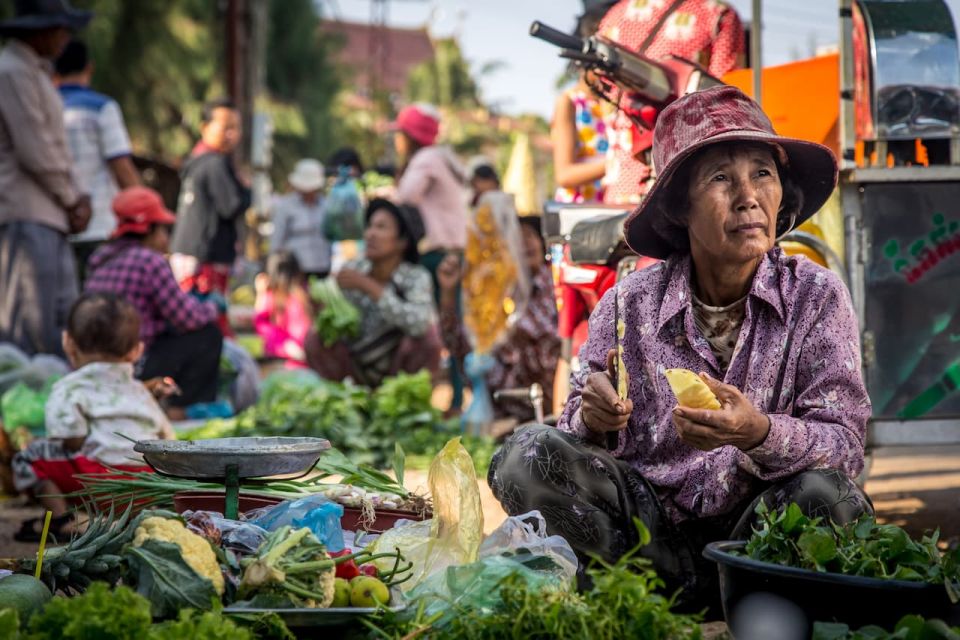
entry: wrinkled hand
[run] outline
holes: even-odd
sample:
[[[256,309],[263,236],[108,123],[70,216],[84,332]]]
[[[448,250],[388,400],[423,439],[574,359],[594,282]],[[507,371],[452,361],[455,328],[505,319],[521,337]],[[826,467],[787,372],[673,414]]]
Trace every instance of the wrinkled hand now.
[[[83,232],[88,226],[92,216],[91,200],[89,195],[84,194],[78,200],[67,212],[69,229],[71,233],[75,234]]]
[[[459,257],[456,254],[448,253],[441,262],[437,269],[437,278],[441,291],[448,292],[454,291],[460,283],[463,275],[463,271],[461,266]]]
[[[621,400],[617,393],[614,373],[615,369],[614,365],[617,353],[615,349],[610,349],[607,354],[607,372],[594,372],[588,376],[582,392],[581,419],[584,425],[593,433],[602,435],[608,432],[616,432],[625,429],[633,409],[633,404],[631,399]]]
[[[703,451],[710,451],[723,446],[732,445],[744,451],[751,449],[763,443],[770,428],[770,420],[766,415],[758,411],[736,387],[715,380],[705,373],[701,373],[700,377],[716,395],[722,407],[720,410],[696,409],[677,406],[673,412],[673,422],[679,436],[687,444]]]
[[[180,395],[182,391],[171,377],[156,377],[143,382],[144,385],[153,396],[159,400],[165,399],[175,395]]]

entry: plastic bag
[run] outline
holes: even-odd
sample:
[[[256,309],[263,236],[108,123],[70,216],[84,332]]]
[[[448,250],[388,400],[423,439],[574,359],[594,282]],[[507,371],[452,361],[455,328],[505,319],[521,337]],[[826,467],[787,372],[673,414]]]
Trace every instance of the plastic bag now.
[[[248,521],[270,532],[287,525],[297,528],[308,527],[330,552],[339,552],[345,548],[341,521],[344,511],[342,506],[319,495],[312,495],[293,501],[285,501],[264,512],[260,512],[256,518]]]
[[[423,618],[431,620],[431,628],[435,630],[442,629],[464,608],[479,610],[496,608],[502,601],[500,585],[508,577],[515,576],[537,592],[549,589],[566,590],[573,584],[563,574],[550,568],[550,559],[543,556],[531,555],[511,557],[503,555],[493,555],[470,564],[450,567],[429,577],[419,585],[405,594],[413,610],[419,610],[418,600],[424,603]],[[443,612],[437,619],[433,615]]]
[[[545,520],[539,511],[534,510],[525,514],[509,517],[489,536],[481,544],[479,554],[480,559],[504,554],[506,552],[528,551],[535,555],[545,556],[556,562],[563,577],[570,579],[575,578],[579,563],[576,554],[570,544],[560,535],[547,536]]]
[[[50,389],[58,377],[52,377],[40,390],[35,390],[23,382],[19,382],[5,392],[0,400],[0,410],[2,414],[4,426],[7,431],[11,431],[19,427],[24,427],[35,434],[39,434],[43,432],[45,424],[45,405],[50,393]]]
[[[51,377],[61,377],[70,371],[69,365],[61,358],[47,354],[40,354],[31,358],[15,346],[4,342],[0,347],[0,394],[4,393],[18,383],[23,383],[35,390],[42,388]]]
[[[260,393],[260,377],[259,368],[254,359],[235,341],[226,339],[223,343],[223,354],[229,361],[235,374],[229,385],[229,400],[235,412],[240,412],[256,403]]]
[[[221,513],[212,511],[188,510],[181,514],[187,529],[205,538],[215,546],[220,547],[243,554],[251,554],[256,552],[267,536],[267,532],[262,528],[250,522],[243,522],[224,518]]]
[[[22,375],[22,371],[29,363],[30,358],[19,349],[13,345],[8,343],[0,344],[0,393],[4,392],[18,382],[19,382]]]
[[[406,559],[413,564],[412,579],[400,587],[406,591],[421,583],[424,579],[453,565],[469,564],[477,560],[483,529],[483,516],[475,468],[471,457],[457,437],[449,441],[431,462],[428,478],[429,489],[433,499],[434,516],[431,520],[399,525],[385,532],[372,546],[375,553],[392,553],[399,549]],[[380,570],[387,570],[389,559],[384,559]]]
[[[323,208],[323,232],[331,241],[358,240],[362,238],[364,229],[363,207],[357,183],[349,174],[349,168],[341,167],[339,176],[329,192]]]

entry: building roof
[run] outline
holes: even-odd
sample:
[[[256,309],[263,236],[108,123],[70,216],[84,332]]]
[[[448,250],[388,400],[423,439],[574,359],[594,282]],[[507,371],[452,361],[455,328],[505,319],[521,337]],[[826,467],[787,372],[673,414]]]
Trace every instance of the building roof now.
[[[392,93],[398,93],[404,90],[409,72],[420,63],[432,60],[434,56],[434,48],[426,27],[415,29],[394,28],[340,21],[323,21],[321,31],[340,35],[343,39],[343,44],[336,53],[338,63],[351,67],[356,75],[350,82],[357,92],[370,93],[372,79],[379,77],[380,87]]]

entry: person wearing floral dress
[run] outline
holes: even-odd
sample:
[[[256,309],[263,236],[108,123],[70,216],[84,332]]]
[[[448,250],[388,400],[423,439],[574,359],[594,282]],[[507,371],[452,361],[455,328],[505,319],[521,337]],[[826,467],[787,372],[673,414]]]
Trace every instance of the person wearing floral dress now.
[[[609,145],[605,120],[613,108],[607,108],[593,92],[590,86],[594,81],[589,71],[579,71],[577,84],[560,95],[557,99],[551,124],[551,139],[553,146],[554,171],[557,187],[554,196],[556,202],[568,204],[601,203],[604,197],[602,179],[606,170],[605,157]],[[604,14],[613,3],[602,2],[580,16],[576,31],[578,36],[585,38],[593,36]]]
[[[622,0],[607,12],[599,27],[598,33],[628,48],[654,59],[674,55],[696,62],[718,78],[743,65],[745,46],[744,30],[736,11],[723,0]],[[637,204],[649,185],[652,168],[637,157],[642,150],[635,143],[638,131],[622,111],[614,111],[605,123],[610,143],[604,180],[605,202],[616,204]]]
[[[665,261],[626,277],[604,296],[590,318],[589,336],[580,353],[581,369],[571,377],[572,391],[556,429],[539,425],[520,431],[495,454],[488,479],[495,495],[511,516],[539,508],[551,532],[563,535],[581,555],[595,554],[612,561],[637,543],[636,516],[651,530],[652,542],[643,549],[669,587],[682,587],[688,601],[715,596],[716,568],[704,565],[699,552],[708,541],[748,537],[760,499],[773,509],[795,501],[808,514],[847,523],[873,508],[854,480],[863,470],[865,427],[872,408],[861,375],[858,323],[847,291],[838,276],[802,257],[786,256],[775,244],[775,239],[815,213],[831,194],[837,179],[836,159],[825,146],[778,136],[760,107],[736,88],[723,86],[687,95],[665,109],[656,125],[653,149],[660,176],[641,206],[625,221],[624,236],[632,251]],[[720,410],[679,407],[662,372],[683,367],[699,374],[721,402]],[[626,398],[619,397],[613,371],[617,309],[626,329],[621,341],[628,386]]]

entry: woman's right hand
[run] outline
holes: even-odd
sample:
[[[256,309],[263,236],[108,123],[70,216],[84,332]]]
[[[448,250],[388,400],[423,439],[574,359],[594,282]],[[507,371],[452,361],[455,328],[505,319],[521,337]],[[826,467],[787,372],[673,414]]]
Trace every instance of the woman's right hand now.
[[[593,373],[588,376],[584,387],[581,393],[581,420],[587,429],[597,434],[604,434],[608,432],[617,432],[625,429],[633,409],[633,402],[629,399],[621,400],[616,391],[615,362],[617,353],[615,349],[610,349],[607,354],[607,371]]]

